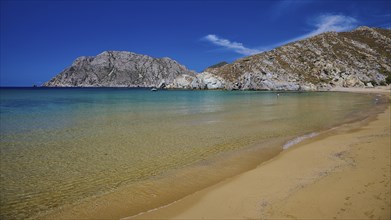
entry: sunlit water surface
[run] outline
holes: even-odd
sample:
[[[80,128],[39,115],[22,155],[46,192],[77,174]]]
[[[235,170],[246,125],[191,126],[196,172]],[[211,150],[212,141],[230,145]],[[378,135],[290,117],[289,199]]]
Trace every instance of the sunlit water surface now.
[[[134,184],[190,166],[200,164],[200,161],[210,161],[228,152],[240,152],[251,147],[263,148],[269,141],[276,140],[285,141],[301,135],[326,129],[348,121],[365,117],[367,111],[377,103],[371,95],[325,92],[303,93],[282,93],[278,96],[275,92],[237,91],[164,91],[152,92],[147,89],[10,89],[3,88],[0,91],[0,145],[1,155],[0,166],[1,219],[26,218],[68,204],[76,203],[80,200],[120,189],[124,185]],[[282,141],[277,147],[279,152],[282,148]],[[145,195],[138,193],[141,199]]]

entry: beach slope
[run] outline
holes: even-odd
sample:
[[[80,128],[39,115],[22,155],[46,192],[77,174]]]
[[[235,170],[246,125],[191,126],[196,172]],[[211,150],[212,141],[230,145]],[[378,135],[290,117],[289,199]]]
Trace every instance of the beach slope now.
[[[200,191],[168,206],[136,216],[130,217],[134,219],[278,219],[285,218],[300,219],[304,218],[313,219],[391,219],[390,184],[390,168],[391,164],[390,153],[390,107],[388,103],[387,110],[377,116],[375,120],[345,125],[293,147],[285,151],[275,158],[261,165],[255,169]]]

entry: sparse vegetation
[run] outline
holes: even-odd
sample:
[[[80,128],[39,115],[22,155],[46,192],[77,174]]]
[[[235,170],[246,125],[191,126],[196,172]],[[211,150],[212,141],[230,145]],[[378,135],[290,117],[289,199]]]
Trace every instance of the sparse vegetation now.
[[[216,68],[209,70],[214,74],[234,83],[241,81],[240,77],[246,74],[249,76],[246,80],[251,80],[254,86],[264,86],[264,81],[273,84],[274,82],[285,83],[293,85],[298,83],[327,84],[333,84],[339,86],[348,81],[352,83],[344,84],[353,86],[359,83],[360,85],[363,79],[367,79],[365,83],[371,82],[372,85],[377,86],[383,83],[391,84],[390,60],[391,56],[389,52],[391,48],[383,39],[391,35],[391,31],[367,28],[349,32],[327,33],[285,45],[268,52],[242,58],[232,63]],[[384,80],[377,78],[377,72],[385,76]],[[272,60],[272,62],[264,62]],[[273,75],[266,74],[266,72]]]
[[[385,80],[386,84],[390,85],[388,84],[391,84],[391,74],[390,71],[386,77],[386,82]]]
[[[222,62],[220,62],[211,66],[210,66],[206,69],[213,68],[218,68],[223,66],[229,63],[226,62],[224,61]]]
[[[330,79],[326,79],[322,78],[318,80],[322,83],[328,83],[332,80]]]
[[[384,67],[380,67],[382,68],[378,71],[386,77],[385,82],[387,84],[391,84],[391,72],[384,68]]]

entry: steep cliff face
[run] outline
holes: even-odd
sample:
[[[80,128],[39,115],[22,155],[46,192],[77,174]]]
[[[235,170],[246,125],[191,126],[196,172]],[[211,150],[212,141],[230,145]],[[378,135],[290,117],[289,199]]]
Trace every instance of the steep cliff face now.
[[[241,89],[245,90],[249,89],[272,90],[322,90],[337,86],[342,87],[359,87],[384,84],[391,81],[391,30],[365,27],[360,27],[350,32],[331,32],[325,33],[303,40],[291,43],[270,51],[254,55],[240,59],[232,63],[215,68],[208,68],[205,71],[225,80],[225,89]]]
[[[176,77],[183,74],[194,76],[193,72],[188,70],[177,62],[169,58],[154,58],[144,55],[137,54],[129,52],[117,51],[106,51],[94,57],[80,57],[75,60],[71,66],[67,68],[49,81],[43,84],[43,86],[52,87],[135,87],[139,86],[146,87],[159,87],[163,85],[171,84]]]

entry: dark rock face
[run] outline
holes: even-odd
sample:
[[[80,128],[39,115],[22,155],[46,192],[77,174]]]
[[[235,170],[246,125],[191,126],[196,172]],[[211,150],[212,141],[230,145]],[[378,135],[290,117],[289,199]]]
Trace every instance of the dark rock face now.
[[[174,60],[167,58],[154,58],[144,55],[137,54],[129,52],[117,51],[106,51],[94,57],[80,57],[75,60],[71,66],[67,68],[49,81],[43,84],[43,86],[52,87],[135,87],[139,86],[144,87],[156,87],[169,84],[178,76],[184,74],[192,76],[196,75]]]
[[[291,43],[269,51],[240,59],[232,63],[216,68],[208,68],[205,71],[222,78],[226,81],[225,84],[227,89],[241,89],[245,90],[249,89],[270,90],[326,90],[332,87],[360,87],[385,84],[390,82],[391,78],[391,30],[365,27],[360,27],[350,32],[331,32],[325,33],[299,41]]]

